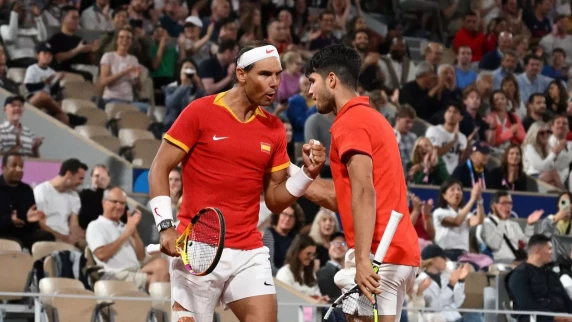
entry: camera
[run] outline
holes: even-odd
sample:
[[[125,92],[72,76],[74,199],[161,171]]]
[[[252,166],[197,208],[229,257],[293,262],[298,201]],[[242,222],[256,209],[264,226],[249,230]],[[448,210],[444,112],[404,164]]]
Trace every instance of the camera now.
[[[196,72],[195,71],[194,69],[190,68],[186,68],[184,71],[185,74],[189,77],[190,77],[194,76]]]

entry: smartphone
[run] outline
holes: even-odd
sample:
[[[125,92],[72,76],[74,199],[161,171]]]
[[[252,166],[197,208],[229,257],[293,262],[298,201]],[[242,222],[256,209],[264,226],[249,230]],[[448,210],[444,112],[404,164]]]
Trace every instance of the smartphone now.
[[[563,198],[559,203],[559,210],[570,208],[570,200],[566,199]]]

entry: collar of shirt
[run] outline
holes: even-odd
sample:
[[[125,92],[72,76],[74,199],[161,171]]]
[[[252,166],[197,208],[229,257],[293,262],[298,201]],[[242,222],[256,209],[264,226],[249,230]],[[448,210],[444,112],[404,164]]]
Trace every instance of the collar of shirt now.
[[[336,262],[332,260],[330,260],[327,262],[334,266],[340,269],[342,269],[341,265]]]
[[[106,222],[113,224],[115,227],[120,228],[121,228],[125,225],[120,221],[113,221],[107,218],[100,214],[99,219],[105,222]]]
[[[352,107],[358,105],[363,105],[370,106],[369,99],[369,97],[365,96],[356,96],[348,101],[342,108],[338,113],[334,121],[335,122]]]
[[[17,127],[7,121],[4,121],[1,126],[6,128],[8,132],[15,132]],[[19,125],[20,129],[24,130],[20,122],[18,125]]]

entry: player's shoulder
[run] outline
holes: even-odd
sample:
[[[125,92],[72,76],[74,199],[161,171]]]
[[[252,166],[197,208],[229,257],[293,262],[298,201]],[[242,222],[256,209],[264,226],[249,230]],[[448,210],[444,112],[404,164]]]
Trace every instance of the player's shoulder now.
[[[210,95],[199,98],[196,99],[191,102],[188,107],[201,108],[209,108],[213,106],[215,101],[219,94],[212,94],[214,95]]]

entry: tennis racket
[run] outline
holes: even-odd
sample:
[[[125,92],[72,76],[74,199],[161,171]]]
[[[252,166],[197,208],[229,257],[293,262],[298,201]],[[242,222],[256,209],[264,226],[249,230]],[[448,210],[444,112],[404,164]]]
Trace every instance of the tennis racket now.
[[[207,275],[213,271],[220,259],[224,247],[225,233],[225,222],[224,217],[221,211],[215,208],[208,207],[201,210],[194,216],[182,235],[176,241],[176,249],[187,269],[192,275],[201,276]],[[151,254],[159,252],[161,247],[159,244],[152,244],[147,246],[147,252]]]
[[[372,304],[362,293],[358,286],[356,285],[348,291],[335,300],[324,316],[324,321],[327,321],[333,310],[341,304],[343,305],[344,311],[357,311],[358,307],[366,305],[373,305],[373,321],[378,322],[378,311],[376,294],[373,294],[374,298],[374,303]],[[399,223],[403,216],[401,213],[393,211],[374,257],[373,264],[374,272],[378,273],[380,266],[384,259]]]

